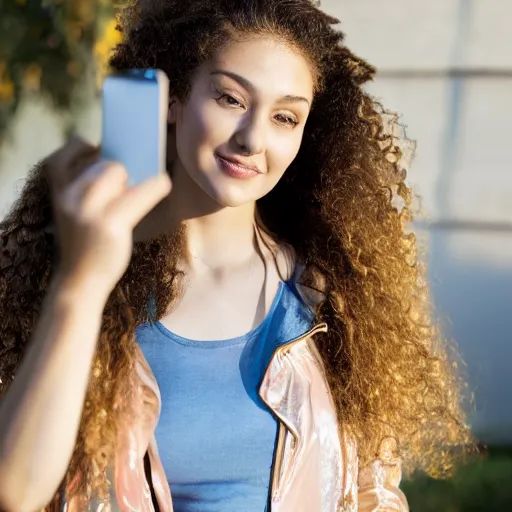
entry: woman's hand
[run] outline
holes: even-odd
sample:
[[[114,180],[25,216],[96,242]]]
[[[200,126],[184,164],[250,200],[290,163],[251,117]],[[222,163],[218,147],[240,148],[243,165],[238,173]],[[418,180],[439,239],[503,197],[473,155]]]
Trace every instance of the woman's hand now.
[[[171,190],[168,176],[158,177],[128,189],[126,170],[119,164],[98,162],[98,150],[79,139],[73,139],[43,163],[51,189],[56,231],[60,253],[57,273],[44,299],[37,324],[13,382],[0,402],[0,510],[40,510],[51,501],[64,478],[74,449],[92,364],[101,327],[103,309],[109,294],[126,269],[131,256],[133,227]]]
[[[166,175],[155,177],[132,187],[127,186],[128,176],[124,167],[117,163],[98,161],[98,149],[77,138],[72,139],[46,160],[45,167],[52,192],[52,197],[59,250],[58,274],[62,278],[80,283],[86,282],[108,295],[129,265],[133,242],[133,230],[140,220],[160,202],[171,190],[170,178]]]

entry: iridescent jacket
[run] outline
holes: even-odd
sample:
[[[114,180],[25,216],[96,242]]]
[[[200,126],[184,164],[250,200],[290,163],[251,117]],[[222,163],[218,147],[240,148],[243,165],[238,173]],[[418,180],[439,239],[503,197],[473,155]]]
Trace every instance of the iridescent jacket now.
[[[382,443],[379,457],[369,465],[361,467],[358,461],[357,446],[353,438],[340,426],[327,382],[322,361],[315,344],[315,335],[328,329],[324,323],[315,326],[302,335],[279,346],[273,354],[259,389],[259,394],[279,422],[279,427],[270,488],[268,512],[377,512],[394,511],[405,512],[409,510],[405,496],[398,487],[401,479],[401,460],[393,455],[393,441],[389,440]],[[100,503],[92,498],[74,495],[71,490],[73,483],[60,493],[46,510],[53,512],[173,512],[172,494],[160,459],[154,434],[160,411],[161,399],[156,379],[140,350],[137,372],[138,381],[134,420],[119,432],[116,460],[110,472],[112,493],[108,504]],[[307,289],[296,285],[306,303],[312,303],[312,298]]]

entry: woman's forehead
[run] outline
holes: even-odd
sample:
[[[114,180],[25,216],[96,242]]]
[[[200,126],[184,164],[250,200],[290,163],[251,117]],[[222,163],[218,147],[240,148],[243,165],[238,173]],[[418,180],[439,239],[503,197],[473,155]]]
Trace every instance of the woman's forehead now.
[[[242,39],[233,39],[225,45],[206,63],[205,70],[207,74],[217,73],[241,77],[243,87],[248,86],[258,92],[273,94],[280,96],[290,95],[304,97],[311,101],[314,87],[313,80],[313,74],[307,60],[300,52],[281,40],[267,36],[255,36]]]

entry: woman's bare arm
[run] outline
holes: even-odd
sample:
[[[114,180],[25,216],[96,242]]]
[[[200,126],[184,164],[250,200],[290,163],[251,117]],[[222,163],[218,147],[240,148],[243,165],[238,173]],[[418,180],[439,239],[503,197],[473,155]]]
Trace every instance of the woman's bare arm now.
[[[86,282],[60,276],[52,284],[45,301],[36,331],[14,381],[0,405],[0,509],[10,512],[40,510],[51,500],[65,474],[72,455],[78,429],[91,366],[100,328],[102,312],[106,301],[106,294]]]
[[[90,371],[101,324],[102,313],[108,296],[128,266],[132,250],[133,228],[169,193],[171,185],[168,175],[153,178],[129,188],[126,169],[118,164],[96,163],[78,175],[75,162],[94,159],[98,150],[78,139],[74,139],[47,159],[46,169],[51,187],[55,223],[58,237],[59,263],[56,275],[45,298],[38,324],[14,381],[0,403],[0,510],[10,512],[30,512],[40,509],[50,501],[64,477],[71,458],[78,429]]]

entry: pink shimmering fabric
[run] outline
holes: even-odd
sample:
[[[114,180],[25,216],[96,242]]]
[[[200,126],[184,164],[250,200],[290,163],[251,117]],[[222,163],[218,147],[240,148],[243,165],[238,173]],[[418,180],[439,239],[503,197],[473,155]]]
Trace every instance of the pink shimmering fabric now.
[[[323,323],[308,336],[298,341],[289,343],[277,350],[268,368],[260,388],[260,395],[285,426],[287,430],[283,441],[282,463],[271,492],[271,510],[277,512],[295,512],[299,510],[334,512],[340,510],[344,490],[343,481],[343,460],[337,422],[332,401],[326,385],[320,359],[312,348],[311,336],[314,332],[325,331],[327,327]],[[280,450],[279,445],[277,454],[279,458]]]
[[[405,497],[398,487],[401,477],[401,460],[393,455],[395,451],[392,439],[384,442],[378,459],[369,466],[359,469],[356,443],[340,426],[326,379],[323,365],[314,341],[315,333],[326,331],[327,325],[320,324],[304,335],[279,347],[272,358],[260,387],[260,396],[280,420],[280,432],[273,471],[274,476],[270,491],[272,512],[408,512],[408,506]],[[144,455],[148,454],[151,465],[151,482],[160,512],[173,512],[171,492],[159,456],[154,434],[160,411],[161,400],[157,382],[141,351],[137,372],[135,415],[119,431],[116,460],[109,474],[112,484],[112,495],[107,503],[99,503],[92,497],[78,496],[72,492],[73,482],[46,508],[46,512],[155,512],[148,481],[144,471]]]
[[[406,498],[402,491],[398,488],[401,480],[401,459],[393,454],[397,451],[396,440],[389,438],[383,441],[380,448],[379,458],[370,465],[360,469],[358,477],[358,489],[359,511],[366,512],[408,511],[409,510]]]

